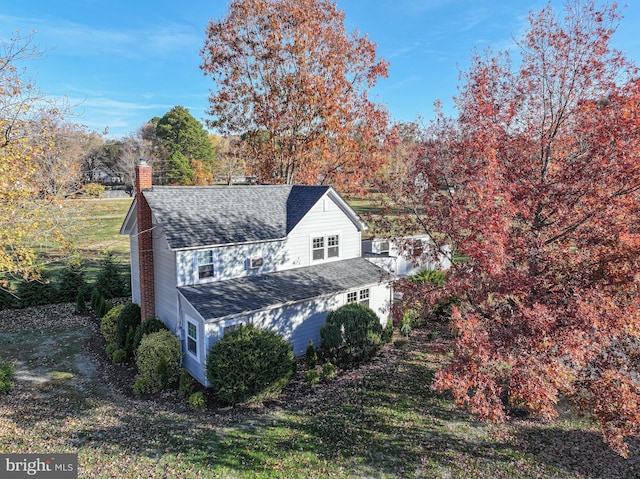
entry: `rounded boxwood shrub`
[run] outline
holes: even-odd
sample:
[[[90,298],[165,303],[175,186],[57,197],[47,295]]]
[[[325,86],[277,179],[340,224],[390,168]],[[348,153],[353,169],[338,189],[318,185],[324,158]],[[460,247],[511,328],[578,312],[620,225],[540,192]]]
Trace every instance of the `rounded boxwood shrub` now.
[[[321,329],[321,352],[324,359],[341,367],[345,367],[371,358],[378,350],[383,343],[383,329],[379,319],[375,312],[369,308],[359,303],[349,303],[328,314],[325,325]]]
[[[193,410],[197,410],[201,409],[205,407],[205,403],[204,394],[200,391],[191,394],[188,399],[190,406]]]
[[[337,375],[337,370],[335,366],[331,363],[327,362],[322,365],[322,378],[328,380],[335,378]]]
[[[12,363],[1,358],[0,359],[0,395],[5,394],[13,388],[14,384],[14,375],[15,371]]]
[[[136,352],[136,363],[138,370],[142,377],[147,380],[152,391],[158,391],[167,388],[171,380],[178,376],[180,369],[180,361],[182,354],[179,339],[168,330],[163,330],[157,332],[151,333],[143,337]]]
[[[113,352],[111,356],[113,364],[118,364],[123,363],[127,356],[126,352],[122,349],[118,349],[114,351]]]
[[[224,335],[222,339],[212,346],[207,357],[206,372],[208,380],[219,398],[226,403],[235,404],[278,394],[295,373],[295,361],[293,353],[287,341],[273,332],[256,328],[250,325],[241,327]]]
[[[112,308],[101,318],[100,325],[100,329],[102,334],[104,338],[108,344],[118,342],[118,335],[117,331],[118,327],[118,318],[121,312],[124,308],[124,305],[119,305]]]

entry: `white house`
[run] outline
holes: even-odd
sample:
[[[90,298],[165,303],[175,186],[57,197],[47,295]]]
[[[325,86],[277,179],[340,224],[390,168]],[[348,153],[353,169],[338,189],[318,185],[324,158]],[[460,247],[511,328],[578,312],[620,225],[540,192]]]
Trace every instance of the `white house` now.
[[[136,196],[119,232],[130,235],[132,291],[133,301],[140,305],[143,319],[157,316],[181,339],[184,352],[183,366],[197,379],[206,385],[205,365],[208,348],[228,331],[240,324],[251,324],[277,332],[290,342],[296,355],[303,354],[310,339],[318,346],[319,333],[328,312],[346,303],[356,301],[365,303],[377,313],[382,324],[386,324],[388,307],[391,294],[390,280],[385,271],[362,257],[361,233],[367,226],[331,186],[272,185],[193,187],[160,187],[151,185],[151,167],[142,162],[136,170]]]
[[[363,255],[370,261],[396,276],[401,277],[411,276],[423,269],[438,270],[448,270],[451,266],[451,253],[449,247],[444,247],[442,251],[435,248],[429,237],[425,235],[416,235],[397,238],[376,238],[372,240],[363,240],[362,245]]]

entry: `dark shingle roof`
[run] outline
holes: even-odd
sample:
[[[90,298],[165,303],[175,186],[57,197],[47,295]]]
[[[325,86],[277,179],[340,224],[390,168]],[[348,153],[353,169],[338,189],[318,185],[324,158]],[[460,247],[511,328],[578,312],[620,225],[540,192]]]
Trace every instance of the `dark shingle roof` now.
[[[298,223],[315,203],[329,190],[329,186],[267,185],[266,186],[198,187],[154,187],[143,192],[158,222],[163,228],[171,249],[175,249],[272,240],[284,238]]]
[[[350,259],[272,273],[198,285],[177,288],[205,320],[262,310],[269,307],[330,295],[378,283],[386,279],[387,275],[382,269],[362,258]]]

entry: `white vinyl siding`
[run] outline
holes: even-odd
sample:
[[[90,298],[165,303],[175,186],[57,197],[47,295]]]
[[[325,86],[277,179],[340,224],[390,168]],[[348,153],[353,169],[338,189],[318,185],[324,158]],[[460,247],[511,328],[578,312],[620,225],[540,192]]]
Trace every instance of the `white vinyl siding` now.
[[[340,207],[327,195],[315,205],[290,233],[287,242],[286,255],[296,266],[306,266],[323,261],[355,258],[361,256],[361,234],[357,227]],[[324,257],[322,261],[313,255],[318,256],[322,253],[315,253],[316,249],[313,248],[313,238],[324,238],[323,253]],[[328,246],[328,239],[338,243]],[[327,209],[325,205],[329,204],[334,205]]]
[[[156,226],[153,237],[154,263],[155,301],[155,315],[165,323],[171,331],[175,332],[177,327],[177,310],[178,302],[176,286],[176,255],[174,251],[170,250],[164,234],[160,227]]]

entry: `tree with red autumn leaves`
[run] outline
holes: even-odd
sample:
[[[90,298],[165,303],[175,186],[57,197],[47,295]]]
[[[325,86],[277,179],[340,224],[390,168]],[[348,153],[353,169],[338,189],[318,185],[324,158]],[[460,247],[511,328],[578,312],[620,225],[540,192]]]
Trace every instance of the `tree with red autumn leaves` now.
[[[529,17],[529,29],[518,44],[521,58],[515,67],[507,54],[475,54],[456,102],[459,114],[456,119],[440,116],[427,128],[425,140],[402,183],[387,190],[397,205],[411,212],[401,225],[412,233],[421,231],[431,236],[437,253],[463,256],[450,270],[443,294],[458,298],[451,318],[455,335],[452,360],[436,374],[435,389],[451,391],[457,403],[486,420],[503,421],[515,406],[547,420],[556,416],[559,399],[567,398],[600,423],[605,440],[620,454],[628,454],[626,437],[640,433],[640,124],[640,81],[636,67],[609,43],[621,16],[616,5],[605,6],[574,0],[567,3],[565,17],[557,16],[550,5]]]
[[[210,95],[210,126],[226,136],[241,134],[252,155],[251,164],[262,181],[282,183],[330,183],[342,189],[355,185],[372,176],[384,159],[384,142],[388,119],[386,110],[368,99],[368,90],[374,86],[379,77],[387,77],[387,62],[376,57],[376,45],[356,31],[349,33],[345,29],[343,12],[330,0],[233,0],[230,5],[227,16],[219,21],[210,21],[202,53],[204,74],[213,78],[216,84]]]

